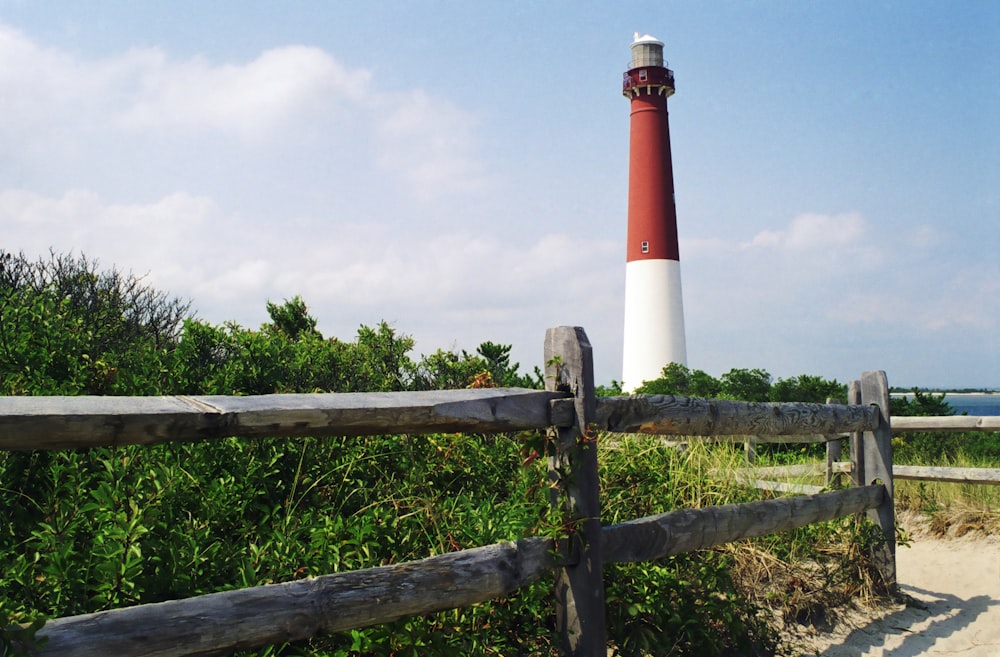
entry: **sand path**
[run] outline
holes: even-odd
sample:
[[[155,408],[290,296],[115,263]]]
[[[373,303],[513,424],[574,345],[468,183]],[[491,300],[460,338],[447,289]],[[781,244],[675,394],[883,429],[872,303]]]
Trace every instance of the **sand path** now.
[[[936,538],[917,534],[908,547],[899,547],[897,551],[897,572],[902,592],[917,600],[923,608],[902,605],[885,611],[881,617],[857,615],[847,619],[840,629],[830,634],[809,637],[804,640],[803,656],[818,654],[828,657],[910,657],[930,655],[958,655],[962,657],[1000,657],[1000,540],[996,537]]]

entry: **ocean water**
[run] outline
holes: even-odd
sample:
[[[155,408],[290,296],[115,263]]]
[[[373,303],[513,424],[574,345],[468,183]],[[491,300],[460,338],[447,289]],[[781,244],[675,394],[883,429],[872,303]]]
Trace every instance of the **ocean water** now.
[[[1000,394],[946,393],[945,400],[955,411],[957,415],[966,414],[972,416],[1000,416]],[[898,395],[905,397],[910,395]],[[941,393],[933,393],[937,395]]]

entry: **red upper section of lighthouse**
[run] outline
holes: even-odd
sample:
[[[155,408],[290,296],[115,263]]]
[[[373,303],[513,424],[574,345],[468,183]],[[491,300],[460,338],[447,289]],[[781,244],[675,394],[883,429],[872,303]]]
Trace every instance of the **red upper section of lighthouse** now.
[[[679,261],[679,253],[667,105],[667,98],[674,93],[673,72],[665,67],[650,65],[631,69],[624,74],[623,93],[631,100],[627,262],[647,259]]]
[[[673,95],[675,88],[673,71],[667,68],[656,66],[644,66],[637,68],[633,68],[623,73],[623,94],[628,97],[642,91],[651,92],[655,89],[657,93],[664,93],[668,96]]]

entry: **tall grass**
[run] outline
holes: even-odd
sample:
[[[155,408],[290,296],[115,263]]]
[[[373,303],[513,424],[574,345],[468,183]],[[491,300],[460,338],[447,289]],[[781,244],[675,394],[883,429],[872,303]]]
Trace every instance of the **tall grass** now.
[[[961,534],[976,530],[991,533],[1000,533],[1000,486],[992,485],[896,480],[896,502],[899,509],[924,515],[930,520],[929,527],[936,533]],[[965,433],[920,433],[896,437],[894,441],[894,461],[898,463],[928,466],[982,468],[1000,468],[1000,432],[969,432]]]
[[[876,604],[887,592],[874,567],[872,552],[881,540],[880,529],[863,519],[848,517],[645,564],[608,565],[609,598],[619,604],[631,598],[617,595],[617,586],[628,585],[632,595],[641,600],[651,581],[664,583],[661,604],[647,605],[613,604],[608,607],[613,636],[625,654],[764,654],[782,650],[776,639],[777,623],[827,623],[832,616],[829,610],[859,599]],[[694,441],[679,449],[657,437],[610,438],[601,456],[603,515],[607,524],[672,510],[770,499],[776,495],[737,483],[735,471],[747,467],[742,445]],[[793,461],[818,463],[815,449],[805,449]],[[799,483],[815,483],[814,478],[802,477]],[[785,463],[790,460],[786,453],[775,460]],[[683,646],[698,646],[697,651],[685,652]]]

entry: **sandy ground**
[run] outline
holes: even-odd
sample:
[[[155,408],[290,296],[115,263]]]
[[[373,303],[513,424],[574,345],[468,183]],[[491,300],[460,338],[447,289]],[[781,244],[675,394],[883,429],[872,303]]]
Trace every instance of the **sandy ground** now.
[[[831,657],[912,657],[927,655],[959,655],[963,657],[1000,657],[1000,539],[996,536],[968,536],[960,538],[935,538],[918,532],[913,535],[910,546],[897,548],[897,572],[901,591],[916,602],[884,610],[881,614],[860,613],[848,614],[832,633],[798,637],[800,654]]]

